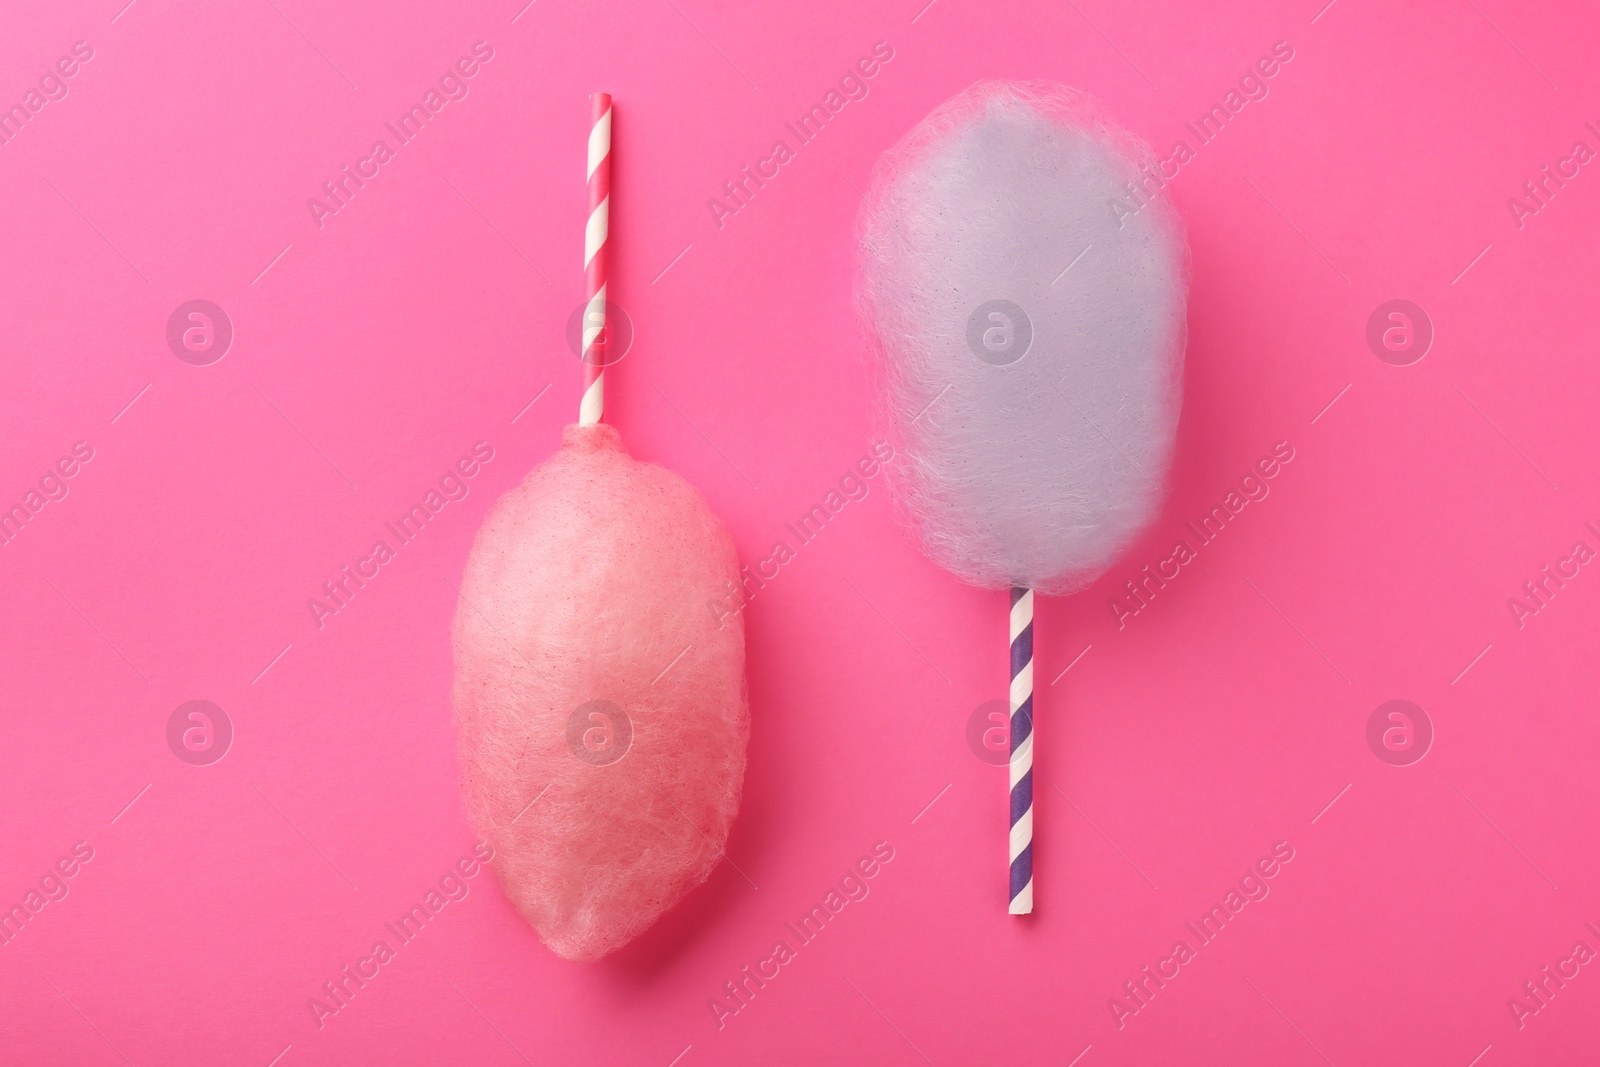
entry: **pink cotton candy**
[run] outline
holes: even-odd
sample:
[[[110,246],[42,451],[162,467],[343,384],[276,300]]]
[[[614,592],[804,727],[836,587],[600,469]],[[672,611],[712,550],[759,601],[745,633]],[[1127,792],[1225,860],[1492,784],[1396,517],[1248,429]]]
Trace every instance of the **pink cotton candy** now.
[[[719,861],[741,792],[749,727],[741,618],[710,609],[739,578],[736,552],[726,531],[697,490],[671,470],[631,459],[614,428],[567,426],[560,451],[496,503],[476,539],[465,570],[454,628],[456,723],[466,805],[475,828],[496,850],[494,866],[507,894],[552,950],[570,960],[596,960],[632,940],[706,877]]]

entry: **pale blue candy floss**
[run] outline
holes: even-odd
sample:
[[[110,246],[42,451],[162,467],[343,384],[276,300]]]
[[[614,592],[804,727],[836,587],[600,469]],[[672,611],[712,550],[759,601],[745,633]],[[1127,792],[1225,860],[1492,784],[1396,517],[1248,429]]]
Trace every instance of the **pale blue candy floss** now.
[[[897,450],[888,483],[926,554],[954,575],[981,588],[1011,589],[1011,670],[1009,912],[1033,911],[1033,597],[1082,591],[1104,573],[1155,516],[1163,498],[1181,402],[1188,256],[1182,223],[1164,192],[1155,157],[1143,143],[1108,120],[1092,97],[1052,83],[984,81],[944,103],[879,159],[859,220],[858,308],[875,356],[879,426]]]

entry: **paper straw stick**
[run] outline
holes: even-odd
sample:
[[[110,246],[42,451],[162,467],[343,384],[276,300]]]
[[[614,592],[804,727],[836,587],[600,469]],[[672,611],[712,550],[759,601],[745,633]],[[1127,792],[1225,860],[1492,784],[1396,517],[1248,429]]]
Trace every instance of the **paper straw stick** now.
[[[1033,910],[1033,784],[1032,761],[1033,737],[1033,640],[1034,594],[1030,588],[1012,588],[1011,593],[1010,625],[1011,703],[1009,779],[1010,787],[1009,914],[1030,914]]]
[[[590,95],[591,121],[587,154],[588,213],[585,236],[586,305],[582,325],[583,394],[580,403],[579,426],[600,423],[603,414],[605,358],[607,345],[606,322],[607,254],[610,182],[612,103],[608,93],[595,93]]]

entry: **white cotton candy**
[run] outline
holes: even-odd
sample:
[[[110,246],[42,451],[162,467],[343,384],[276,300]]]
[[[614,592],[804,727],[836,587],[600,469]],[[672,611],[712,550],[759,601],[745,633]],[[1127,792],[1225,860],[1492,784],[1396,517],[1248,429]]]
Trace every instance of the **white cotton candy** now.
[[[980,588],[1026,586],[1045,593],[1072,593],[1094,582],[1153,518],[1161,502],[1181,401],[1187,258],[1182,224],[1163,191],[1155,158],[1140,141],[1111,124],[1088,95],[1052,83],[979,82],[940,107],[879,159],[860,217],[859,309],[878,359],[880,422],[898,452],[888,477],[931,559]]]

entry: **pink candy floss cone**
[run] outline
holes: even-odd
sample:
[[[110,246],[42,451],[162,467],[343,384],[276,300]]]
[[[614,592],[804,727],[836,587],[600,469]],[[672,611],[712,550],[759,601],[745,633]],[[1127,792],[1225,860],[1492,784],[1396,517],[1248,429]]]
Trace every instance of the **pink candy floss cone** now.
[[[612,100],[600,92],[590,99],[585,240],[584,383],[577,425],[565,427],[560,451],[496,504],[478,534],[466,566],[454,627],[456,724],[466,806],[475,828],[496,850],[495,868],[507,894],[549,947],[565,959],[596,960],[631,941],[708,876],[721,857],[743,782],[749,726],[742,618],[710,610],[741,578],[731,538],[698,491],[666,468],[633,460],[615,428],[602,424],[606,363]]]
[[[632,940],[706,877],[720,859],[742,786],[748,730],[742,618],[718,618],[706,605],[739,579],[737,557],[729,536],[698,491],[674,472],[631,458],[614,427],[567,426],[560,451],[496,504],[477,536],[466,567],[454,628],[456,721],[466,804],[474,827],[496,849],[495,868],[508,896],[556,954],[572,960],[596,960]]]

